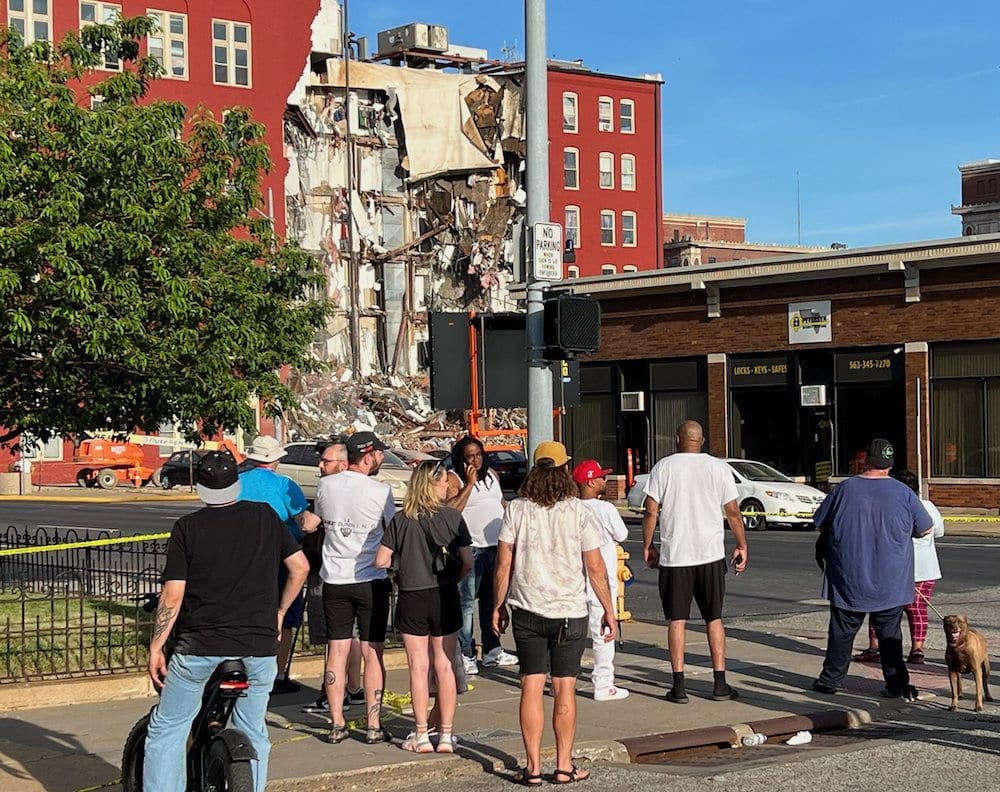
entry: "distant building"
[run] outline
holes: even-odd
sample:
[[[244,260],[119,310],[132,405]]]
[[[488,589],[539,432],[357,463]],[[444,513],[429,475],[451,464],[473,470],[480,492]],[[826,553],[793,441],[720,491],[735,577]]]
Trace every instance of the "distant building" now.
[[[567,264],[566,277],[589,276],[662,268],[662,233],[658,219],[662,212],[661,75],[630,77],[603,74],[590,70],[578,61],[548,61],[549,138],[550,142],[549,172],[551,220],[564,225],[564,239],[573,242],[576,260]]]
[[[764,258],[784,254],[819,252],[828,248],[818,247],[788,246],[745,242],[746,219],[740,218],[677,214],[664,214],[662,218],[663,248],[663,260],[666,267],[678,267],[697,266],[741,260]]]
[[[1000,160],[987,159],[968,163],[959,166],[962,188],[962,206],[952,207],[952,213],[962,218],[962,235],[967,236],[1000,232]]]

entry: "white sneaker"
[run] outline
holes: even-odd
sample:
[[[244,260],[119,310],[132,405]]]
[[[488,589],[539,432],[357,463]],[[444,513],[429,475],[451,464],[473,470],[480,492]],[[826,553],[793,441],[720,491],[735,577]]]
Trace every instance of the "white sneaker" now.
[[[483,665],[489,667],[497,666],[502,667],[506,667],[518,665],[518,660],[517,656],[507,652],[498,646],[483,656]]]
[[[595,690],[593,696],[595,701],[610,701],[624,699],[630,695],[630,691],[619,687],[612,686],[610,688]]]
[[[478,665],[475,659],[463,655],[463,662],[465,674],[468,676],[479,674],[479,670]]]

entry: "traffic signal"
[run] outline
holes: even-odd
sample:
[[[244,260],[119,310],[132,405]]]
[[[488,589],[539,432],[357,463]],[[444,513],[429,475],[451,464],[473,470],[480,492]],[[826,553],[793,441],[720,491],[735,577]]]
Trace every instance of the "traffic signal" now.
[[[592,297],[577,295],[562,294],[546,300],[544,306],[544,340],[546,349],[545,357],[550,360],[558,360],[577,354],[588,354],[597,350],[600,345],[601,312],[599,302]]]

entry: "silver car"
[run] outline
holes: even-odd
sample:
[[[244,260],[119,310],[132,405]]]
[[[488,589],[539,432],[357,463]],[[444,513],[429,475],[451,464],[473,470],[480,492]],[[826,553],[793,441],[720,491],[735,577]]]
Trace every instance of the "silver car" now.
[[[317,486],[320,475],[318,465],[320,454],[316,441],[302,441],[285,445],[286,456],[280,461],[277,472],[293,479],[302,489],[307,499],[311,501],[315,499]],[[399,504],[404,500],[413,469],[392,452],[386,449],[382,466],[375,478],[389,485],[392,491],[394,500]]]

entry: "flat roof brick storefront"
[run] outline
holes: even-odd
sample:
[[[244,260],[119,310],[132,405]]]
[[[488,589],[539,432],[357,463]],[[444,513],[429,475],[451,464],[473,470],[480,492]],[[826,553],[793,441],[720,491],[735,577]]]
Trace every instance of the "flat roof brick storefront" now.
[[[672,451],[677,422],[691,416],[705,423],[709,450],[716,455],[757,459],[818,485],[859,471],[869,439],[883,435],[895,445],[898,464],[917,472],[937,505],[1000,509],[1000,234],[725,264],[681,272],[665,271],[583,279],[566,285],[570,292],[595,296],[602,306],[602,347],[581,364],[601,376],[581,375],[582,404],[567,414],[566,437],[575,454],[599,451],[622,470],[631,458],[634,471],[648,470],[657,458]],[[642,392],[643,398],[620,399],[623,392]]]

